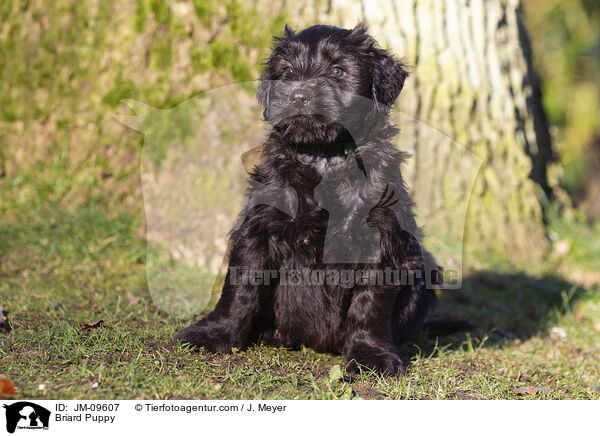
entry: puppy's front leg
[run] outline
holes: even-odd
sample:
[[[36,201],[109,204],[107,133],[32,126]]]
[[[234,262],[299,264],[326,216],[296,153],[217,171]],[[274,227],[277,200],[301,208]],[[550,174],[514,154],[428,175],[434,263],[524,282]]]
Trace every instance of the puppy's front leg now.
[[[364,288],[366,289],[355,289],[347,315],[346,322],[344,349],[344,357],[347,371],[357,373],[362,365],[387,375],[395,375],[403,370],[401,361],[397,354],[392,338],[391,329],[391,317],[396,290],[380,289]]]
[[[263,271],[268,255],[266,251],[260,249],[260,245],[257,241],[247,240],[232,249],[230,257],[230,263],[220,299],[215,308],[211,313],[197,323],[177,333],[175,337],[177,341],[188,343],[198,347],[202,347],[212,352],[231,352],[232,347],[242,348],[248,345],[256,328],[257,318],[260,308],[261,292],[266,292],[267,286],[254,280],[243,279],[232,274],[232,265],[242,265],[254,271]]]

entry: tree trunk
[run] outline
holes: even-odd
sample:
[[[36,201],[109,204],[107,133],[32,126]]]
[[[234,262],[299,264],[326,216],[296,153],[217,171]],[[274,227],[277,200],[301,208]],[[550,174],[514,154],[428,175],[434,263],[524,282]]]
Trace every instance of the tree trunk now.
[[[456,254],[463,242],[471,266],[486,264],[477,260],[482,253],[497,254],[514,263],[533,265],[543,256],[547,247],[540,200],[551,192],[547,174],[553,156],[550,138],[536,78],[532,70],[530,46],[522,23],[520,2],[516,0],[340,0],[305,2],[284,2],[258,0],[258,8],[270,14],[285,11],[289,24],[298,29],[318,22],[350,28],[360,19],[369,25],[371,32],[383,47],[404,58],[413,71],[396,105],[399,128],[398,146],[414,155],[404,172],[418,205],[418,211],[429,243],[436,251]]]

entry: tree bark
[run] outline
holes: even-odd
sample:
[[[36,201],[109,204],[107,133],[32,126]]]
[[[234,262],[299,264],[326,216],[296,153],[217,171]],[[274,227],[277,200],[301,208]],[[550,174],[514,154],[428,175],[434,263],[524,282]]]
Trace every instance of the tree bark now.
[[[456,252],[464,231],[464,246],[470,265],[477,267],[479,255],[497,254],[514,263],[536,265],[547,249],[541,202],[553,190],[547,174],[553,155],[548,126],[541,102],[539,88],[531,63],[531,50],[522,21],[520,1],[514,0],[341,0],[302,2],[259,0],[256,6],[269,15],[285,11],[289,24],[299,29],[319,22],[350,28],[360,20],[369,25],[371,32],[383,47],[404,58],[413,71],[396,105],[399,128],[398,146],[414,155],[404,172],[415,197],[428,243]]]

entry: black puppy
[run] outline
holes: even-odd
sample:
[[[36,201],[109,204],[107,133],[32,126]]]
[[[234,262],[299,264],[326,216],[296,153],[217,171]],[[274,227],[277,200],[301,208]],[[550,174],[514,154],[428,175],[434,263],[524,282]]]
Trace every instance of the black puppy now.
[[[229,268],[220,299],[214,311],[197,323],[178,333],[176,339],[213,351],[230,352],[232,347],[242,348],[254,342],[295,347],[303,344],[318,351],[338,353],[343,351],[348,370],[357,371],[362,366],[393,375],[403,368],[396,348],[423,325],[436,300],[432,285],[437,277],[432,258],[423,250],[412,210],[413,205],[399,170],[405,156],[389,142],[398,131],[388,122],[388,110],[400,93],[407,75],[402,63],[377,46],[362,24],[351,30],[319,24],[296,33],[286,26],[285,36],[277,39],[266,65],[258,92],[265,119],[274,125],[264,149],[264,159],[252,173],[248,202],[231,234]],[[353,280],[340,280],[349,273]],[[292,281],[290,271],[297,274]]]

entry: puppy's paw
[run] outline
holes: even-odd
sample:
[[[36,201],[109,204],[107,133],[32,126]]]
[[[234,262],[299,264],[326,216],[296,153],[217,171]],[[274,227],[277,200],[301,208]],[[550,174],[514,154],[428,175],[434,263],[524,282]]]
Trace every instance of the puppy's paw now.
[[[224,330],[215,327],[209,328],[205,326],[196,325],[192,325],[178,332],[174,337],[175,341],[189,344],[199,348],[202,347],[211,352],[219,352],[230,353],[233,345],[232,345],[230,337]]]
[[[352,347],[350,351],[345,354],[345,360],[347,372],[356,374],[365,371],[373,370],[383,375],[390,376],[402,375],[405,371],[400,358],[394,353],[378,348],[361,344]]]

